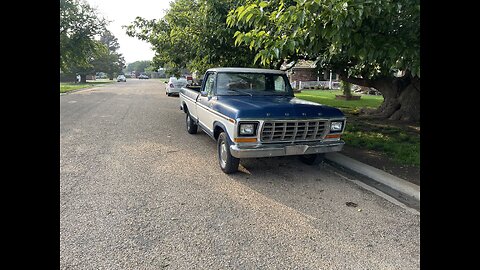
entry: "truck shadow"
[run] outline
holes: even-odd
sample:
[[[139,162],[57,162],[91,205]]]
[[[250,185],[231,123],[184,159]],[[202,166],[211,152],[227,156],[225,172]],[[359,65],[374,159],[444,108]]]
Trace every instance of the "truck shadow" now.
[[[301,162],[297,156],[245,159],[240,160],[239,173],[228,175],[232,180],[253,190],[305,216],[311,217],[312,225],[316,227],[321,226],[326,220],[338,218],[342,215],[350,216],[355,220],[366,213],[358,213],[356,208],[369,209],[376,209],[381,212],[385,211],[386,216],[395,205],[340,176],[338,170],[326,163],[322,163],[318,165],[307,165]],[[352,202],[359,207],[354,208],[348,206]]]

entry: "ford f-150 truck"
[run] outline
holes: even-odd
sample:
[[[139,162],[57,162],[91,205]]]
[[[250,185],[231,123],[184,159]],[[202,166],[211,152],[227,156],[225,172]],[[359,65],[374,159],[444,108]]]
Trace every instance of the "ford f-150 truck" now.
[[[238,170],[240,159],[294,155],[298,155],[303,162],[312,165],[321,162],[325,153],[330,152],[341,151],[344,144],[340,137],[344,130],[346,119],[344,115],[339,109],[295,98],[289,81],[284,71],[277,70],[249,68],[213,68],[206,71],[201,87],[193,88],[183,87],[180,91],[180,109],[186,113],[186,128],[188,133],[195,134],[199,127],[207,134],[217,141],[217,148],[219,164],[224,173],[232,173]]]

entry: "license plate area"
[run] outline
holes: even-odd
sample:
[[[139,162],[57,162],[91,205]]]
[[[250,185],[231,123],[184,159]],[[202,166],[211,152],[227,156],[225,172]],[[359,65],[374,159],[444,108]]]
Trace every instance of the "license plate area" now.
[[[309,147],[306,145],[293,145],[291,146],[286,146],[285,149],[286,155],[300,155],[304,154],[306,150]]]

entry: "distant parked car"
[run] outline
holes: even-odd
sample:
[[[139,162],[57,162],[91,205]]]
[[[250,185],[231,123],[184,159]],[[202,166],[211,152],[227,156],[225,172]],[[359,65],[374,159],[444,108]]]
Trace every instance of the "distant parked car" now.
[[[119,75],[117,78],[117,82],[126,82],[126,77],[123,75]]]
[[[186,75],[184,76],[188,83],[188,84],[192,84],[193,82],[193,77],[190,75]]]
[[[138,79],[149,79],[149,76],[145,75],[146,74],[142,74],[140,75],[139,75]]]
[[[182,77],[178,79],[175,77],[170,77],[168,82],[166,82],[166,95],[170,96],[173,94],[174,94],[178,95],[180,91],[181,88],[186,86],[188,83],[187,79]]]

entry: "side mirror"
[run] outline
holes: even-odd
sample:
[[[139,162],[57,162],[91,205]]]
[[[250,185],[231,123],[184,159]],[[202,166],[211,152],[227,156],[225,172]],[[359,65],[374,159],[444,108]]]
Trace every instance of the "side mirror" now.
[[[204,97],[208,96],[207,95],[207,92],[205,91],[200,91],[200,95]]]

